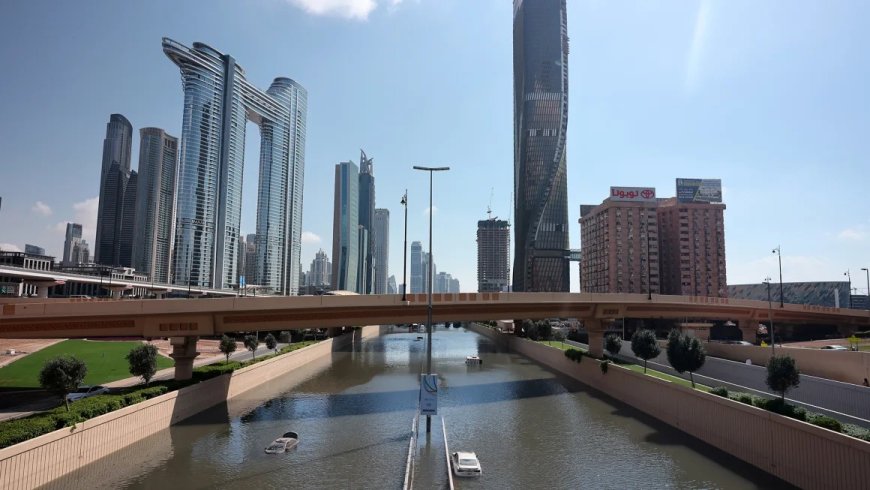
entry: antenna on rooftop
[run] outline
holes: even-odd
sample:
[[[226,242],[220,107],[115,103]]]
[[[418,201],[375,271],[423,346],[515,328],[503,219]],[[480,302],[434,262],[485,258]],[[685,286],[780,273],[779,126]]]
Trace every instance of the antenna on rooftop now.
[[[487,211],[488,219],[492,219],[491,215],[492,213],[491,207],[494,191],[494,187],[491,187],[491,192],[489,202],[487,207]]]

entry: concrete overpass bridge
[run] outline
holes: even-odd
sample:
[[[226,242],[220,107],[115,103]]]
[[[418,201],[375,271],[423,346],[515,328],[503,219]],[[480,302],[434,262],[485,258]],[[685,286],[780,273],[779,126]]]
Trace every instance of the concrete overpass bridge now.
[[[172,337],[177,371],[182,376],[191,370],[197,337],[244,331],[315,328],[425,322],[427,314],[427,298],[425,294],[410,294],[404,303],[399,295],[365,295],[258,297],[238,297],[189,300],[185,299],[154,300],[90,301],[30,299],[4,303],[0,297],[0,338],[149,337]],[[767,302],[691,296],[648,295],[567,293],[457,293],[453,294],[433,294],[433,322],[512,319],[576,318],[582,320],[589,334],[589,345],[594,354],[601,355],[603,333],[608,322],[620,318],[685,318],[734,321],[746,333],[755,334],[758,323],[768,319],[769,307]],[[870,311],[803,305],[788,305],[771,309],[774,323],[838,325],[845,333],[863,328],[870,328]]]

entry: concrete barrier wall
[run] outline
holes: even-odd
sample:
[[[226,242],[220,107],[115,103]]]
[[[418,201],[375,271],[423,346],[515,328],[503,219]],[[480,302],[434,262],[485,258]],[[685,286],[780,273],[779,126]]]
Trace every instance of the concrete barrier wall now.
[[[329,355],[353,342],[381,334],[378,326],[368,326],[344,335],[237,370],[230,375],[223,375],[80,423],[74,428],[64,428],[4,449],[0,449],[0,490],[34,488],[48,483],[125,447],[163,430],[189,417],[267,382],[315,359]]]
[[[784,480],[801,488],[863,489],[870,480],[870,444],[844,435],[743,404],[674,384],[612,365],[606,374],[601,373],[598,362],[590,359],[577,363],[566,358],[562,351],[537,343],[474,326],[470,329],[508,345],[511,350],[573,378]]]
[[[805,374],[859,385],[863,383],[864,378],[870,379],[870,352],[839,351],[788,347],[781,348],[777,346],[777,355],[788,355],[794,358],[800,371]],[[751,360],[753,364],[765,366],[771,355],[771,347],[766,347],[724,344],[713,342],[709,342],[704,344],[708,355],[741,362]]]

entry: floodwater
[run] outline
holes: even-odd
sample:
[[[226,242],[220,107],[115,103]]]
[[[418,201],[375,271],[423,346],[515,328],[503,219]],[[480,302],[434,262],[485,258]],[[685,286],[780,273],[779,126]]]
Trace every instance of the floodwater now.
[[[419,389],[419,374],[425,365],[425,342],[415,333],[392,333],[356,344],[205,412],[84,468],[51,486],[58,488],[143,488],[147,489],[266,488],[401,488]],[[500,351],[487,339],[462,329],[438,327],[433,336],[433,370],[439,374],[439,415],[432,418],[432,434],[425,434],[425,418],[420,419],[414,488],[447,488],[447,469],[441,420],[443,416],[450,451],[476,451],[484,472],[479,479],[457,479],[457,488],[537,489],[550,488],[781,488],[787,484],[577,382],[550,371],[521,356]],[[289,429],[300,434],[299,447],[284,455],[266,455],[263,448]],[[483,359],[483,366],[466,366],[464,357],[477,354]]]

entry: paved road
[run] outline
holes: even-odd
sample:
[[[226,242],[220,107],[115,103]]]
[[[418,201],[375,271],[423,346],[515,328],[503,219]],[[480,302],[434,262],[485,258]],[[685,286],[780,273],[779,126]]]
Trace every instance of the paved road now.
[[[3,393],[4,401],[3,405],[0,409],[0,421],[22,418],[39,412],[51,409],[59,405],[58,397],[41,390],[25,390],[20,392],[12,393],[8,392]],[[103,384],[103,386],[113,389],[123,388],[137,385],[142,383],[142,379],[138,377],[131,377]],[[224,355],[200,358],[194,360],[194,367],[197,367],[226,360]],[[158,381],[172,379],[174,375],[174,368],[167,368],[157,372],[151,380]],[[230,355],[230,361],[243,361],[251,359],[251,351],[241,349]],[[274,353],[262,344],[257,350],[255,355],[259,356]],[[277,348],[279,349],[286,345],[279,343]]]
[[[799,387],[789,391],[787,395],[788,399],[812,411],[826,414],[846,423],[850,423],[870,428],[870,388],[821,378],[804,374],[800,376],[801,381]],[[733,390],[771,397],[778,397],[766,385],[766,368],[708,356],[704,366],[694,374],[695,381],[711,386],[723,385]],[[687,379],[689,374],[680,375],[671,368],[664,351],[657,358],[648,362],[648,366],[660,371]],[[626,360],[642,364],[642,360],[636,358],[631,351],[630,342],[624,342],[620,355]],[[569,343],[586,348],[585,344],[567,341]]]

